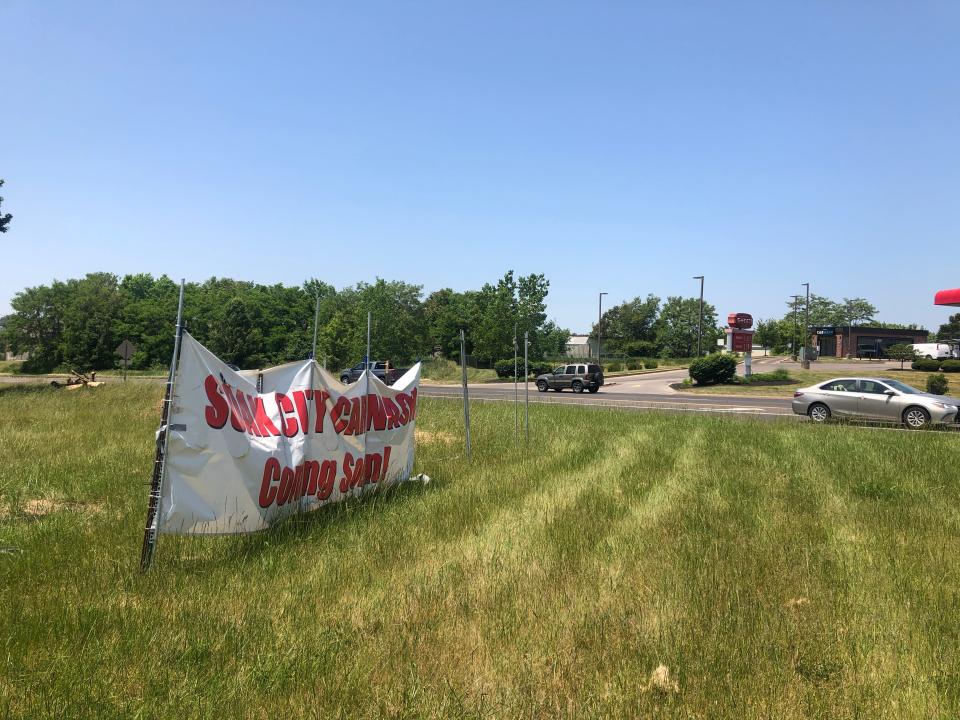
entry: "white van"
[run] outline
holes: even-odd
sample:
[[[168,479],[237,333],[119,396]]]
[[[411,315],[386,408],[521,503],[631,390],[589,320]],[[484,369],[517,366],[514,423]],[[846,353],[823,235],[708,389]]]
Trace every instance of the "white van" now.
[[[942,343],[923,343],[921,344],[912,344],[911,346],[920,358],[941,359],[953,357],[950,345]]]

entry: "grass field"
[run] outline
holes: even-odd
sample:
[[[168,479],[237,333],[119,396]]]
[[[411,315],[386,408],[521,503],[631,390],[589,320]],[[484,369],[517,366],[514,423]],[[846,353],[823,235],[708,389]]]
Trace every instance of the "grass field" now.
[[[708,717],[713,718],[954,718],[960,715],[960,438],[952,434],[891,432],[710,417],[643,414],[562,406],[533,406],[530,449],[513,442],[512,407],[484,402],[473,407],[474,462],[462,459],[460,408],[455,402],[422,399],[416,467],[434,480],[301,517],[265,534],[216,538],[162,537],[154,570],[141,576],[138,561],[160,386],[120,384],[70,393],[23,387],[0,389],[0,718],[207,718],[211,717],[374,718]],[[670,669],[654,684],[649,679],[660,664]]]
[[[791,384],[766,386],[744,385],[717,385],[700,387],[696,386],[684,387],[683,392],[702,394],[751,396],[756,397],[777,397],[788,398],[792,396],[795,389],[831,379],[843,376],[893,378],[924,391],[925,391],[927,378],[931,373],[909,370],[888,369],[878,368],[874,370],[858,370],[847,373],[840,371],[798,370],[791,369],[788,374],[796,381]],[[949,383],[949,395],[960,396],[960,373],[944,373]]]

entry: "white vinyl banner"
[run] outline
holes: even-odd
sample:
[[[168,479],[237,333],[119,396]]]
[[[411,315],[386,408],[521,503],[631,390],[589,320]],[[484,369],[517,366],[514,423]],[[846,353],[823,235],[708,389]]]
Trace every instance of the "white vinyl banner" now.
[[[408,479],[413,468],[415,441],[414,435],[420,365],[414,366],[392,386],[387,386],[369,371],[356,382],[345,387],[311,359],[261,371],[234,371],[185,332],[175,378],[175,392],[169,420],[169,437],[159,525],[160,533],[227,534],[262,530],[291,515],[304,512],[369,490]]]

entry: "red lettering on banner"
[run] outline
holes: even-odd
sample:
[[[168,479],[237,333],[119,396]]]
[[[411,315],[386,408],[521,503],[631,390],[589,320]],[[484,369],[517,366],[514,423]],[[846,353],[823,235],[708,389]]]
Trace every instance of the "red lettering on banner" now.
[[[253,413],[248,402],[247,397],[239,388],[236,392],[236,403],[239,409],[243,424],[246,432],[255,435],[260,435],[255,422]]]
[[[300,423],[300,427],[305,435],[309,432],[308,401],[312,396],[313,390],[298,390],[291,393]]]
[[[281,506],[287,503],[290,498],[291,494],[294,477],[294,471],[288,467],[284,467],[281,474],[280,483],[277,499],[277,504]]]
[[[276,391],[275,396],[277,404],[280,410],[281,425],[283,432],[286,437],[292,437],[296,435],[299,428],[297,422],[294,418],[284,418],[285,414],[294,414],[294,408],[293,404],[289,397],[282,393]]]
[[[387,429],[394,429],[400,426],[398,419],[400,415],[400,411],[394,399],[387,397],[383,398],[384,411],[387,417]]]
[[[304,475],[306,483],[306,495],[312,495],[316,494],[320,468],[320,463],[315,460],[307,460],[303,462],[304,470]]]
[[[376,394],[369,394],[367,397],[367,415],[366,432],[370,430],[372,426],[375,430],[380,431],[384,430],[386,426],[386,414],[383,405],[382,399]]]
[[[362,422],[363,417],[361,401],[360,398],[351,398],[350,420],[346,428],[343,433],[345,435],[359,435],[363,433]]]
[[[347,492],[351,486],[353,475],[353,455],[349,452],[344,453],[343,468],[344,475],[340,481],[339,488],[341,493]]]
[[[265,508],[269,507],[274,501],[277,495],[277,488],[272,484],[280,478],[280,464],[277,459],[271,457],[265,463],[259,498],[260,507]]]
[[[409,420],[409,398],[405,393],[401,392],[397,394],[396,401],[400,411],[400,416],[398,420],[400,426],[406,425]]]
[[[410,393],[410,420],[415,420],[416,416],[417,406],[417,395],[418,391],[417,388],[413,388]]]
[[[382,469],[382,458],[380,454],[376,453],[368,456],[365,469],[363,483],[365,485],[372,482],[375,483],[379,480]]]
[[[351,405],[349,399],[342,395],[337,398],[337,399],[331,411],[331,417],[334,431],[338,434],[342,434],[346,428],[350,420],[350,411]]]
[[[320,467],[320,477],[316,494],[317,498],[322,501],[329,498],[333,490],[337,472],[337,465],[335,460],[324,460]]]
[[[204,385],[208,400],[210,404],[205,409],[205,418],[209,426],[215,429],[219,429],[223,428],[230,416],[230,411],[228,403],[221,393],[218,382],[213,375],[208,375],[204,381]]]
[[[233,428],[239,432],[246,432],[246,428],[242,421],[242,416],[238,407],[236,398],[233,392],[233,388],[227,383],[223,383],[222,388],[226,399],[230,408],[230,421]]]
[[[255,400],[255,422],[263,437],[274,436],[279,436],[280,432],[266,413],[264,404],[261,396],[257,396]]]

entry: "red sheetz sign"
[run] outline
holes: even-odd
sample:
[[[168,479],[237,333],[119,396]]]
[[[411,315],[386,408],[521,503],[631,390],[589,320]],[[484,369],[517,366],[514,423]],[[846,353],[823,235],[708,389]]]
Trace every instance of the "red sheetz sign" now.
[[[744,329],[751,328],[753,323],[752,315],[748,313],[730,313],[728,316],[728,324],[731,328]]]

